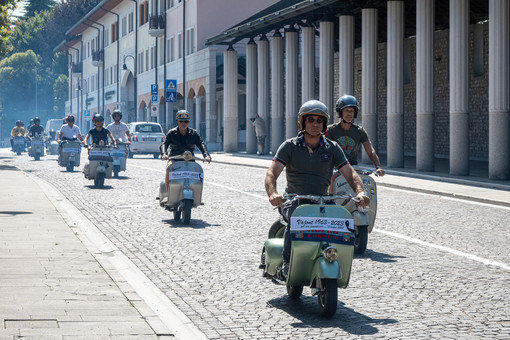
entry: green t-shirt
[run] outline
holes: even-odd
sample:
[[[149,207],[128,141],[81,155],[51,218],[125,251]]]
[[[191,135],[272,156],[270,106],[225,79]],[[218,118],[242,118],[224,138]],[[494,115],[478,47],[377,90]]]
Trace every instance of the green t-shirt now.
[[[286,168],[287,187],[285,192],[304,195],[325,195],[329,186],[334,168],[338,169],[347,164],[348,162],[342,150],[337,144],[322,136],[319,147],[315,150],[311,150],[305,145],[303,135],[301,134],[282,143],[274,156],[273,160],[282,163]]]
[[[328,126],[326,132],[326,137],[338,143],[344,152],[347,158],[351,164],[356,165],[357,163],[357,159],[360,146],[363,143],[369,141],[368,135],[364,129],[360,126],[355,124],[351,124],[350,130],[344,130],[339,122]]]

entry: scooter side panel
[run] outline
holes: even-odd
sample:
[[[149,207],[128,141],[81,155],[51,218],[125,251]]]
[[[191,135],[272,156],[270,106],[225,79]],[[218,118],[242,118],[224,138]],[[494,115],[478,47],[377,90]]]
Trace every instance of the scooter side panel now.
[[[269,239],[264,243],[265,255],[265,262],[266,266],[265,271],[272,276],[276,275],[277,269],[278,267],[282,266],[283,262],[282,256],[284,239],[280,238],[272,238],[274,239]]]
[[[368,231],[371,232],[374,226],[377,208],[377,188],[375,180],[371,176],[363,174],[359,174],[360,178],[361,178],[366,192],[370,198],[370,202],[368,214],[370,217],[370,223],[368,226]],[[338,176],[334,183],[334,195],[351,195],[355,196],[355,194],[350,187],[343,176]],[[351,200],[348,200],[348,202],[338,202],[345,206],[347,210],[352,211],[356,209],[355,203]]]

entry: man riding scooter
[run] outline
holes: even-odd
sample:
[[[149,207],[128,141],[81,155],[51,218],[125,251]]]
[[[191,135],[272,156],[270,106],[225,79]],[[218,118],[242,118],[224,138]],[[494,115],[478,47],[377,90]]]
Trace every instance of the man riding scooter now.
[[[60,129],[58,137],[59,147],[59,164],[61,163],[62,153],[62,140],[82,140],[83,138],[81,134],[80,128],[74,124],[75,120],[74,116],[70,115],[65,119],[66,124],[62,125]]]
[[[24,142],[25,130],[23,126],[23,124],[21,120],[17,120],[16,123],[15,127],[12,129],[11,134],[11,139],[10,139],[12,151],[16,152],[16,150],[14,148],[14,138],[23,138],[23,151],[25,147]]]
[[[119,109],[115,109],[112,114],[114,122],[110,124],[106,127],[112,134],[118,145],[124,145],[124,148],[112,153],[114,170],[114,177],[117,178],[120,171],[126,171],[126,161],[128,154],[128,145],[131,141],[131,138],[128,127],[125,123],[121,122],[122,113]]]
[[[280,145],[266,174],[265,181],[265,188],[271,204],[279,208],[280,212],[287,222],[291,221],[290,217],[299,204],[308,203],[303,201],[291,201],[284,203],[283,197],[277,190],[277,180],[282,171],[286,167],[287,188],[286,193],[301,195],[327,195],[329,186],[333,172],[333,168],[337,168],[339,172],[343,175],[355,193],[358,204],[365,206],[369,204],[369,198],[365,193],[361,179],[348,162],[341,148],[330,140],[324,137],[329,117],[326,106],[322,102],[315,100],[311,100],[304,103],[301,107],[298,114],[298,125],[299,131],[298,136],[287,140]],[[284,234],[282,277],[288,276],[291,246],[290,223],[288,223]]]
[[[31,126],[27,134],[28,138],[32,138],[38,135],[42,136],[42,135],[46,136],[46,134],[43,127],[40,124],[40,118],[38,117],[36,117],[33,119],[34,125]]]
[[[210,163],[211,159],[210,155],[204,142],[196,130],[188,127],[190,119],[190,114],[185,110],[179,110],[176,115],[178,126],[168,131],[165,141],[162,159],[165,160],[172,156],[182,155],[185,151],[189,151],[194,154],[195,145],[201,151],[205,160]],[[169,160],[166,169],[165,183],[167,191],[169,184],[169,174],[171,163]],[[167,197],[163,197],[160,204],[164,205],[166,203]],[[170,154],[168,154],[168,149],[170,149]]]

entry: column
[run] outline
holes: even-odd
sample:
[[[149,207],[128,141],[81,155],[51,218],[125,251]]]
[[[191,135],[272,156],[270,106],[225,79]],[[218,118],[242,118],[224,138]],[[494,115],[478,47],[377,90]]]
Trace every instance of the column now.
[[[315,99],[315,31],[314,27],[302,27],[302,78],[302,95],[301,104],[309,100]]]
[[[404,163],[404,119],[403,96],[403,49],[404,27],[404,1],[388,1],[387,16],[388,20],[387,35],[387,167],[403,167]]]
[[[320,60],[319,73],[320,71],[319,88],[319,100],[325,104],[330,115],[330,121],[332,121],[333,115],[331,115],[332,110],[334,106],[333,98],[334,86],[333,82],[334,78],[334,24],[332,21],[320,21],[320,52],[319,56]]]
[[[450,0],[450,24],[449,47],[450,61],[449,65],[450,79],[450,175],[469,175],[469,126],[468,91],[468,79],[469,75],[468,60],[468,36],[469,14],[469,0]]]
[[[362,83],[361,108],[363,111],[363,126],[366,131],[375,149],[377,150],[377,67],[378,45],[378,10],[373,8],[362,9]],[[362,154],[362,161],[365,163],[372,163],[364,151]]]
[[[238,67],[237,52],[230,46],[227,51],[224,52],[224,99],[223,136],[224,134],[223,148],[225,152],[234,152],[238,151],[238,79],[238,75],[237,71]]]
[[[261,35],[261,39],[257,41],[257,49],[258,75],[257,73],[258,81],[258,99],[257,103],[259,116],[265,120],[266,126],[266,136],[268,136],[270,123],[270,116],[269,99],[270,91],[269,84],[270,86],[269,77],[269,44],[265,35]],[[265,153],[269,148],[269,137],[266,137],[264,148]]]
[[[416,5],[416,120],[416,169],[419,171],[434,171],[434,64],[434,0],[417,0]]]
[[[298,32],[292,28],[285,31],[285,37],[286,51],[285,84],[286,93],[285,100],[285,111],[286,119],[285,138],[288,139],[297,135],[297,114],[299,109],[298,96]]]
[[[510,76],[509,28],[510,12],[510,3],[506,0],[490,0],[489,3],[489,179],[510,179]]]
[[[209,74],[206,78],[205,104],[206,116],[206,136],[207,142],[212,144],[217,142],[218,128],[217,103],[216,88],[216,58],[216,48],[211,48],[207,50],[206,58],[208,63]],[[210,145],[210,147],[215,147],[215,149],[220,149],[220,147],[216,145]]]
[[[271,129],[272,133],[271,138],[271,148],[270,150],[274,155],[280,145],[284,140],[283,131],[283,83],[283,37],[277,29],[271,40],[272,53],[271,56],[271,121],[272,128]]]
[[[257,147],[255,130],[251,125],[250,118],[253,118],[257,112],[257,47],[254,40],[251,38],[246,47],[246,126],[246,152],[249,154],[255,154],[257,151]]]
[[[202,96],[196,96],[196,129],[201,136],[203,140],[206,136],[204,136],[202,131],[201,130],[202,117],[203,111],[203,107],[204,97]]]
[[[339,50],[339,96],[346,94],[354,95],[354,16],[350,15],[341,15],[339,18],[339,40],[341,48]],[[333,107],[330,112],[334,112]]]

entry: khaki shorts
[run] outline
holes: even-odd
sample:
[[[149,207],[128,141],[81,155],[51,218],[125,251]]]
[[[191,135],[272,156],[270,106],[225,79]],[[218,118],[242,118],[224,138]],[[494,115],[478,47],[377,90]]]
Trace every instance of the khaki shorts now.
[[[265,142],[265,138],[267,137],[263,136],[257,136],[257,143],[260,144],[264,144]]]

